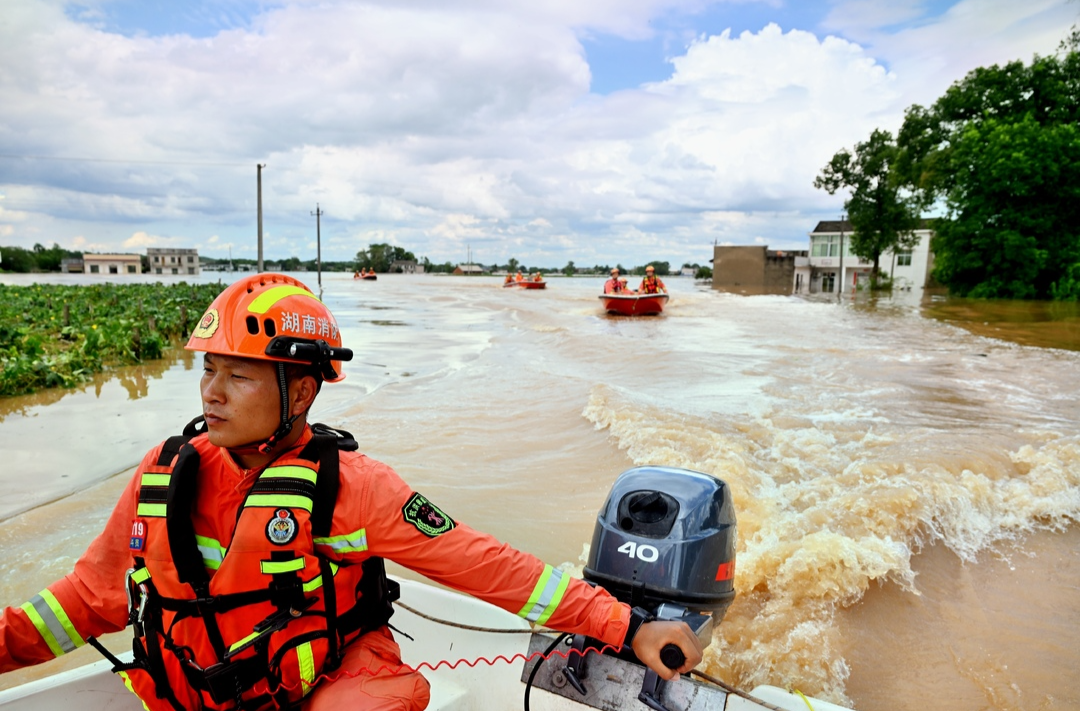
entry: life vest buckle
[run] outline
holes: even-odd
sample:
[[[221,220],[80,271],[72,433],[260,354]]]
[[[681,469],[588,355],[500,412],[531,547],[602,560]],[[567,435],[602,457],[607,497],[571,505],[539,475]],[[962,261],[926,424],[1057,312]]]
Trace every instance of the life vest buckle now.
[[[277,612],[255,625],[253,630],[254,634],[242,643],[229,649],[224,656],[226,663],[244,650],[264,640],[270,635],[283,629],[293,620],[302,616],[304,612],[318,600],[315,596],[304,600],[295,606]]]
[[[145,582],[138,583],[139,598],[137,606],[136,605],[133,590],[136,585],[131,581],[136,571],[136,568],[129,568],[125,574],[125,590],[127,598],[127,605],[129,624],[142,624],[147,605],[146,604],[149,593],[149,589]]]
[[[197,610],[202,614],[209,613],[213,614],[217,605],[217,598],[213,596],[201,596],[195,598],[193,601]]]
[[[255,657],[231,662],[220,662],[201,670],[202,682],[201,688],[205,688],[215,703],[224,704],[235,700],[237,707],[242,707],[242,693],[266,676],[261,672],[262,665],[259,659]]]

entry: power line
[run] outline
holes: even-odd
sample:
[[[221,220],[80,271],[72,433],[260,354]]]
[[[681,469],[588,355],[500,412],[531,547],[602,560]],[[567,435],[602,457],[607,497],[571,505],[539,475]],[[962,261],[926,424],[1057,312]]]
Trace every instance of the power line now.
[[[166,165],[197,166],[232,167],[246,167],[249,163],[213,162],[179,161],[132,159],[120,159],[77,157],[29,155],[7,154],[0,154],[0,158],[15,159],[65,161],[131,164]]]

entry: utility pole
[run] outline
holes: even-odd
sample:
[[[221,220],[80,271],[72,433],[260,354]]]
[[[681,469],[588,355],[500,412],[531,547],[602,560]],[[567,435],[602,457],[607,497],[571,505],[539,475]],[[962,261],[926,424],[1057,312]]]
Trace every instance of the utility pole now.
[[[839,265],[839,270],[838,287],[837,291],[838,295],[838,300],[841,296],[843,291],[844,276],[843,269],[844,245],[844,223],[846,219],[846,214],[842,213],[840,224],[840,242]]]
[[[317,261],[318,283],[321,294],[321,215],[324,214],[319,207],[318,202],[316,211],[311,213],[311,214],[317,218]]]
[[[258,244],[257,253],[257,269],[258,273],[262,273],[264,269],[263,238],[263,220],[262,197],[262,186],[261,173],[266,164],[257,164],[257,240]]]

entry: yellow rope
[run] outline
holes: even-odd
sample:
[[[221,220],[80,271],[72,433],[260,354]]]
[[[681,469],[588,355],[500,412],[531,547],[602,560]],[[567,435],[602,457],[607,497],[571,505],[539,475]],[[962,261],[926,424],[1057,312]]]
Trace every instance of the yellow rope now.
[[[792,692],[798,695],[804,702],[810,710],[810,711],[814,711],[814,709],[810,702],[805,695],[801,691],[797,689],[793,689]]]

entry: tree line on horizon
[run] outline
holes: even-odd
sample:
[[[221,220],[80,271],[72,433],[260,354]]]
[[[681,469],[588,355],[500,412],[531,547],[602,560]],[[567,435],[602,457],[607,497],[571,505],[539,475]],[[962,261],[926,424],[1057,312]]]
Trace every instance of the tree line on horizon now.
[[[417,259],[412,252],[398,246],[380,243],[371,245],[358,252],[354,260],[344,261],[325,260],[320,263],[315,259],[303,260],[295,256],[280,260],[269,260],[281,271],[289,272],[322,270],[328,272],[354,272],[363,269],[388,274],[396,261],[414,261],[428,273],[452,273],[459,265],[452,262],[434,263],[425,257]],[[37,243],[31,250],[20,247],[0,246],[0,271],[20,273],[60,272],[63,259],[82,259],[84,252],[64,249],[55,244],[48,248]],[[659,260],[628,268],[619,263],[614,265],[602,264],[580,268],[571,261],[564,267],[544,266],[529,266],[512,257],[507,263],[479,265],[487,272],[559,273],[569,276],[580,274],[608,275],[613,265],[624,274],[644,276],[646,265],[653,265],[658,276],[667,276],[672,273],[669,261]],[[200,262],[205,268],[223,265],[255,267],[258,260],[246,258],[216,258],[200,256]],[[712,278],[711,266],[687,263],[681,267],[694,269],[695,278],[703,279]],[[144,270],[148,270],[149,266],[144,256]]]
[[[368,245],[366,249],[356,252],[355,270],[373,270],[379,273],[389,273],[397,261],[413,261],[424,268],[425,273],[453,273],[460,265],[449,261],[442,263],[433,263],[426,257],[417,258],[413,253],[398,246],[382,243]],[[475,264],[487,272],[532,273],[538,272],[548,274],[562,273],[567,276],[585,273],[608,275],[613,265],[601,264],[590,267],[578,268],[571,260],[563,267],[528,265],[512,257],[504,264]],[[671,267],[669,261],[657,260],[627,269],[620,264],[614,265],[624,274],[644,275],[646,266],[651,264],[655,269],[658,276],[666,276],[671,274]],[[696,278],[711,278],[711,267],[687,263],[682,268],[694,268]]]
[[[888,130],[875,129],[867,140],[837,152],[813,182],[830,194],[848,191],[844,207],[853,230],[850,240],[851,253],[873,263],[872,284],[884,289],[891,285],[878,273],[881,254],[913,249],[918,240],[914,231],[926,224],[935,232],[930,245],[935,257],[932,277],[955,295],[977,298],[1080,300],[1080,31],[1075,26],[1054,57],[1036,57],[1028,64],[1019,61],[975,69],[951,86],[932,106],[911,105],[895,138]],[[934,209],[944,214],[924,221],[923,213]]]

